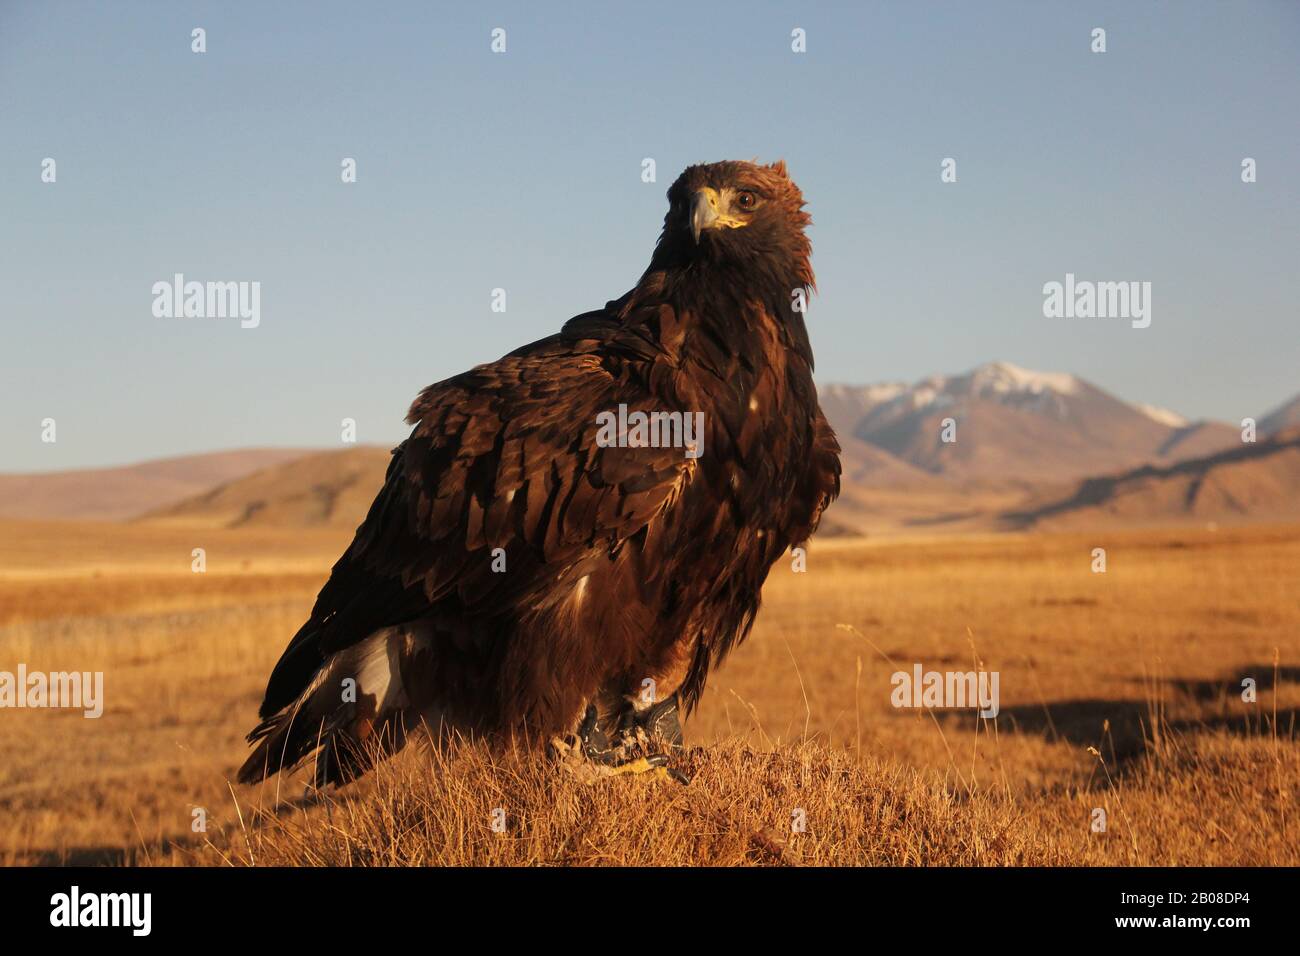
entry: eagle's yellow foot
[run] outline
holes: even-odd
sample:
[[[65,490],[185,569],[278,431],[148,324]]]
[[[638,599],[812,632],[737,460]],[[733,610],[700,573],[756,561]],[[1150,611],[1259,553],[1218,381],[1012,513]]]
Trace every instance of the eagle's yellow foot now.
[[[612,776],[632,775],[635,779],[644,782],[674,781],[685,784],[690,781],[684,774],[668,766],[668,756],[663,754],[651,754],[622,763],[606,767],[607,775]]]
[[[621,764],[613,765],[607,768],[609,775],[621,775],[653,773],[664,768],[663,763],[666,758],[657,761],[663,755],[652,755],[650,756],[637,758]]]
[[[668,766],[668,756],[664,754],[651,754],[619,763],[599,763],[586,758],[577,747],[561,750],[557,746],[553,751],[559,758],[560,765],[584,784],[592,784],[614,777],[629,777],[639,782],[650,783],[673,781],[684,785],[689,783],[689,777],[680,771]]]

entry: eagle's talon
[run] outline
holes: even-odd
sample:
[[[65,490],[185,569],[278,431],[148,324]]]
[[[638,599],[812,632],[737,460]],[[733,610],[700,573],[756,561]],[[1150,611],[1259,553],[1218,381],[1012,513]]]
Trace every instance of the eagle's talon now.
[[[673,695],[639,712],[630,706],[601,722],[594,707],[588,709],[578,731],[581,744],[579,752],[589,766],[582,774],[592,781],[611,776],[630,776],[647,781],[671,780],[683,785],[690,783],[690,775],[670,766],[671,755],[684,749],[677,696]]]

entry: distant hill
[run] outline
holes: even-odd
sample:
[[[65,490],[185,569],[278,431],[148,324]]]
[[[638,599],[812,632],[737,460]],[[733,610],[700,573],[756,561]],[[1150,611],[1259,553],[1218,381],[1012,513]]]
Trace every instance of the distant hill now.
[[[818,398],[823,412],[832,428],[841,439],[854,435],[858,423],[878,406],[895,398],[908,389],[903,383],[890,383],[871,385],[849,385],[832,383],[818,388]]]
[[[1084,480],[1072,493],[1057,500],[1037,502],[1004,515],[1013,526],[1043,526],[1053,528],[1094,527],[1117,521],[1135,525],[1196,521],[1300,520],[1300,426],[1259,441],[1165,467],[1148,466],[1115,475]]]
[[[849,435],[841,435],[839,439],[841,450],[842,484],[863,489],[898,487],[923,488],[938,488],[948,486],[944,480],[870,443]]]
[[[313,453],[232,481],[188,500],[152,512],[143,517],[149,521],[225,527],[266,526],[327,526],[352,528],[360,524],[383,481],[391,455],[387,447],[363,446],[342,450]]]
[[[1267,436],[1292,427],[1300,425],[1300,393],[1292,399],[1269,412],[1258,421],[1258,433]]]
[[[1204,456],[1240,444],[1241,433],[1239,428],[1223,422],[1202,421],[1185,425],[1176,429],[1157,449],[1156,460],[1171,462]]]
[[[127,466],[30,474],[0,474],[0,518],[41,519],[122,520],[187,499],[216,486],[310,453],[302,449],[272,449],[256,448],[165,458]]]

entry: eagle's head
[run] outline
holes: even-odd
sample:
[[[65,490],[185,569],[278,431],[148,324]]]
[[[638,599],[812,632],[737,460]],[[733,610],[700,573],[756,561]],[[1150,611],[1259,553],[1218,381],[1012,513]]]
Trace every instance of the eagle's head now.
[[[748,271],[755,269],[806,286],[815,286],[810,263],[810,244],[804,232],[812,218],[805,212],[803,194],[788,175],[784,160],[767,166],[738,160],[688,166],[666,193],[670,204],[656,258],[684,265],[710,263],[737,266]]]

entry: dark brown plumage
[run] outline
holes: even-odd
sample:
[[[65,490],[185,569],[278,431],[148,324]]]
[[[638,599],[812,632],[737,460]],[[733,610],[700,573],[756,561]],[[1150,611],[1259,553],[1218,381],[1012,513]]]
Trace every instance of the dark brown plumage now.
[[[708,673],[751,629],[768,569],[787,549],[806,540],[839,487],[839,447],[816,401],[811,348],[795,295],[814,286],[802,196],[781,164],[722,163],[689,167],[669,189],[670,209],[649,267],[631,293],[567,322],[562,331],[422,391],[407,415],[414,431],[394,452],[383,489],[271,676],[253,740],[260,742],[239,775],[250,782],[318,753],[317,780],[342,782],[367,769],[369,758],[356,744],[376,740],[393,750],[417,724],[539,743],[575,729],[592,704],[603,714],[639,704],[644,680],[652,679],[659,699],[676,695],[687,711],[699,700]],[[629,410],[703,412],[702,453],[692,459],[682,447],[601,447],[598,414]]]

